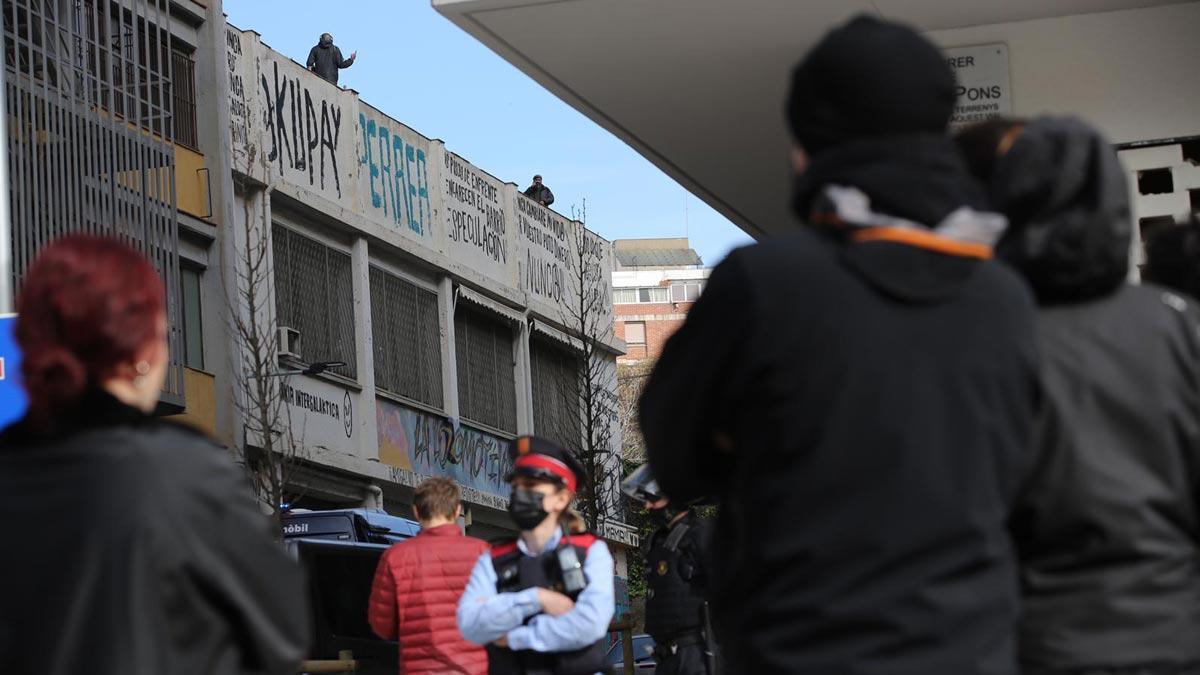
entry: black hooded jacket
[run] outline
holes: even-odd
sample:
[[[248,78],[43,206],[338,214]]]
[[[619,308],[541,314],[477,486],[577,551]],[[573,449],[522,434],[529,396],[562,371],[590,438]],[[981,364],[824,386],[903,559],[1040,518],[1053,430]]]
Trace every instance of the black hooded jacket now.
[[[339,78],[339,69],[347,68],[354,64],[354,57],[344,60],[340,49],[331,42],[323,39],[312,48],[306,61],[306,67],[327,81],[336,85]]]
[[[818,675],[1015,675],[1016,567],[1005,526],[1028,450],[1037,396],[1033,301],[1016,275],[996,262],[958,253],[930,229],[953,220],[966,231],[984,197],[947,139],[931,136],[860,141],[820,153],[798,186],[796,204],[806,221],[824,224],[796,229],[733,253],[717,267],[682,328],[670,339],[641,399],[641,422],[654,474],[673,501],[720,496],[712,602],[730,673]],[[897,235],[865,241],[862,234]],[[874,213],[863,215],[862,196]]]
[[[235,675],[250,674],[291,675],[303,656],[309,622],[300,569],[273,540],[267,521],[257,510],[243,475],[223,451],[197,432],[149,418],[96,391],[76,410],[61,410],[63,428],[53,435],[35,433],[27,423],[19,423],[0,436],[0,520],[5,538],[0,563],[0,673],[54,675]]]
[[[1109,143],[1078,120],[1045,118],[1032,121],[996,167],[991,193],[1013,222],[1001,251],[1028,277],[1042,305],[1038,325],[1045,403],[1039,427],[1037,462],[1022,493],[1013,523],[1022,566],[1023,613],[1020,640],[1023,669],[1031,675],[1145,667],[1147,672],[1196,672],[1200,667],[1200,433],[1200,316],[1192,301],[1150,284],[1137,286],[1126,283],[1131,228],[1125,176]]]

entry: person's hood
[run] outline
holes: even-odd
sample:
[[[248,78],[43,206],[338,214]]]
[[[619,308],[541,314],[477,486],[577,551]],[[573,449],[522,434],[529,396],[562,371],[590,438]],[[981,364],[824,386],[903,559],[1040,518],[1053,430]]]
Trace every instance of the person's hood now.
[[[1076,302],[1106,295],[1115,290],[1127,277],[1132,233],[1131,211],[1125,176],[1112,145],[1097,131],[1076,118],[1042,117],[1028,123],[1007,153],[998,160],[988,188],[994,206],[1008,217],[1011,226],[997,248],[998,256],[1020,271],[1030,283],[1040,304]]]
[[[896,300],[911,303],[935,302],[956,294],[975,272],[980,261],[991,257],[992,249],[1005,230],[1005,217],[983,210],[984,191],[966,172],[965,164],[951,140],[933,135],[854,142],[819,154],[797,182],[793,206],[804,221],[839,241],[842,262],[877,290]]]
[[[318,43],[318,46],[322,48],[329,48],[333,46],[333,39],[328,39],[321,38]]]

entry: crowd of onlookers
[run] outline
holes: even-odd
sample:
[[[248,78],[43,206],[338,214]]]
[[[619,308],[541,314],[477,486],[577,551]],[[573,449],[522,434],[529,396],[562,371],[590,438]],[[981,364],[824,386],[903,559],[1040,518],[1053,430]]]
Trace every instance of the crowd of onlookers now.
[[[715,499],[721,505],[704,586],[725,673],[986,675],[1200,674],[1200,223],[1172,227],[1148,241],[1141,283],[1129,280],[1134,230],[1125,177],[1110,143],[1087,122],[1069,116],[995,120],[949,134],[957,86],[941,52],[908,27],[862,16],[830,32],[794,69],[786,107],[794,172],[792,203],[801,226],[734,252],[713,271],[704,294],[664,351],[641,400],[640,419],[662,507]],[[166,299],[163,282],[148,259],[118,239],[78,233],[46,245],[22,282],[17,329],[29,412],[0,435],[0,516],[9,545],[0,557],[0,672],[46,674],[293,673],[304,652],[310,621],[300,588],[300,571],[277,544],[229,456],[203,436],[153,416],[168,370]],[[414,491],[414,511],[423,531],[385,553],[374,580],[369,621],[381,638],[398,639],[404,673],[594,673],[603,668],[603,641],[613,614],[613,558],[571,506],[588,475],[571,448],[528,435],[513,440],[510,515],[520,535],[489,545],[462,535],[457,485],[433,478]],[[349,65],[326,34],[308,61],[324,78]],[[524,195],[547,206],[554,197],[537,176]]]

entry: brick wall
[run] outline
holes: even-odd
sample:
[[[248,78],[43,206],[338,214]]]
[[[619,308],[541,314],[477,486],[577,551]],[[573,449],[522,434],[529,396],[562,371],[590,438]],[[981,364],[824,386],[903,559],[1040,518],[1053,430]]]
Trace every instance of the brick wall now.
[[[627,343],[627,353],[618,359],[619,363],[658,358],[668,338],[683,325],[687,312],[694,303],[639,304],[615,305],[616,335]],[[626,323],[640,322],[645,324],[645,344],[630,344],[627,336]]]

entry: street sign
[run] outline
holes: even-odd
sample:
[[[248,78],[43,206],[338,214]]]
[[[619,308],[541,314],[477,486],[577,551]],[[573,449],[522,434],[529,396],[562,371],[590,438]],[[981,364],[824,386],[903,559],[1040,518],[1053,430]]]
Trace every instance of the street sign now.
[[[26,397],[20,380],[20,356],[15,337],[16,314],[0,315],[0,430],[24,416],[27,404]]]
[[[957,99],[950,126],[955,129],[994,118],[1010,116],[1012,111],[1012,93],[1009,76],[1008,46],[1002,42],[972,46],[943,49],[948,64],[954,71],[957,81]]]

